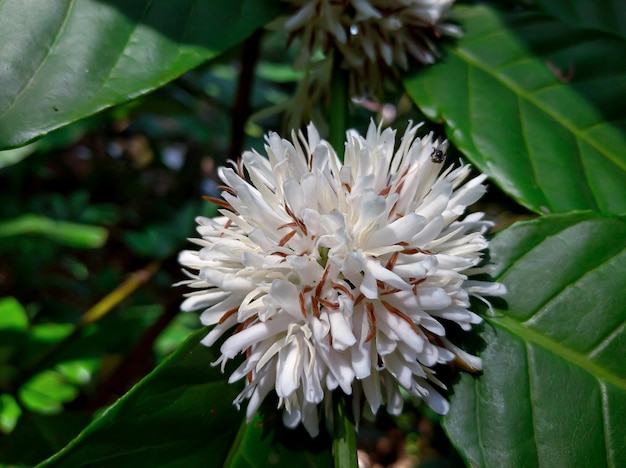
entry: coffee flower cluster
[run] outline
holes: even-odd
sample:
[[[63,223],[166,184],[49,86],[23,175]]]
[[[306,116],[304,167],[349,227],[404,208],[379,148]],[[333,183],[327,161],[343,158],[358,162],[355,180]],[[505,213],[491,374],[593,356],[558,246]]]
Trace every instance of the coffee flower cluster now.
[[[448,410],[448,402],[434,387],[445,388],[432,371],[435,365],[455,361],[470,369],[481,369],[481,359],[461,350],[447,339],[444,325],[469,330],[482,319],[469,310],[470,297],[496,296],[504,293],[503,285],[469,279],[470,275],[481,272],[481,252],[488,247],[484,235],[490,225],[479,212],[462,217],[468,205],[478,200],[485,191],[483,175],[469,180],[470,166],[442,168],[447,142],[433,141],[432,134],[416,139],[417,126],[410,125],[396,148],[395,131],[370,125],[366,136],[348,131],[343,162],[312,125],[289,141],[274,134],[267,135],[266,158],[255,152],[246,152],[236,166],[219,170],[223,185],[220,216],[214,219],[198,218],[199,250],[182,251],[179,260],[190,278],[183,283],[195,289],[182,304],[185,311],[202,310],[201,323],[213,327],[202,343],[210,347],[225,335],[217,365],[241,355],[244,362],[231,374],[229,382],[245,379],[245,387],[234,403],[238,405],[248,399],[247,416],[251,419],[268,393],[276,392],[285,425],[293,428],[301,422],[312,436],[317,435],[320,416],[335,389],[352,396],[357,417],[363,402],[375,413],[383,403],[393,415],[402,411],[401,388],[442,415]]]
[[[285,0],[296,7],[295,13],[283,19],[281,25],[298,43],[298,54],[295,65],[305,67],[317,51],[328,57],[334,48],[339,52],[341,65],[349,69],[354,96],[369,93],[375,95],[380,94],[385,75],[392,73],[395,67],[407,69],[411,59],[423,64],[433,64],[437,56],[436,42],[442,35],[461,36],[460,27],[445,21],[454,0]]]

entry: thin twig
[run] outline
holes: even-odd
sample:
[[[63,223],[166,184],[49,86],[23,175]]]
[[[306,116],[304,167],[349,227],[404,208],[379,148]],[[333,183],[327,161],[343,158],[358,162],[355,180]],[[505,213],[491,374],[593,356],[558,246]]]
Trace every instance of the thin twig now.
[[[241,154],[243,147],[244,132],[246,122],[251,113],[250,101],[254,77],[254,70],[258,61],[260,42],[263,31],[259,29],[243,43],[240,62],[240,72],[235,100],[232,111],[231,138],[228,154],[228,159],[233,160],[237,160]]]

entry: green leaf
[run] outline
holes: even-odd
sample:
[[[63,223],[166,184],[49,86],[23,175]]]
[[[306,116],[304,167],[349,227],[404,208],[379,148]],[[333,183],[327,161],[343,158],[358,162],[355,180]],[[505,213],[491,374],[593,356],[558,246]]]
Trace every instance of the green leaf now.
[[[238,412],[232,403],[238,392],[235,386],[227,384],[218,367],[210,366],[216,357],[198,341],[207,333],[203,329],[190,338],[168,359],[107,410],[64,449],[40,466],[51,467],[96,465],[100,467],[149,466],[200,466],[215,462],[215,466],[220,466],[228,452],[244,416],[244,412]]]
[[[0,298],[0,331],[7,331],[9,330],[19,332],[24,332],[27,330],[29,322],[26,312],[22,305],[14,297]]]
[[[270,422],[262,420],[258,415],[249,425],[242,426],[237,443],[233,444],[231,455],[224,465],[230,468],[249,468],[282,467],[289,468],[294,466],[315,468],[333,466],[333,461],[330,449],[332,442],[325,432],[315,439],[311,439],[304,429],[300,427],[294,430],[283,427],[281,417],[274,417]]]
[[[94,226],[50,219],[42,216],[31,214],[26,214],[17,218],[0,222],[0,238],[27,235],[40,235],[69,246],[80,248],[100,248],[105,242],[109,233],[105,228],[98,226]]]
[[[78,389],[73,385],[60,373],[52,370],[48,370],[38,374],[28,381],[19,389],[18,394],[20,400],[26,408],[32,411],[43,414],[57,414],[63,412],[63,404],[72,401],[78,394]]]
[[[619,1],[577,0],[534,0],[534,3],[540,8],[563,21],[589,28],[595,29],[619,36],[623,39],[626,39],[626,3]]]
[[[0,169],[19,163],[22,160],[34,153],[37,149],[37,143],[32,144],[17,148],[3,151],[0,151]]]
[[[626,217],[605,217],[587,212],[546,216],[532,221],[518,223],[497,235],[490,244],[490,255],[496,262],[496,279],[507,285],[506,308],[496,309],[496,317],[487,317],[481,338],[486,342],[482,354],[484,370],[481,376],[463,374],[452,390],[450,413],[444,419],[445,428],[453,441],[473,466],[489,467],[542,466],[623,466],[626,455],[626,368],[623,363],[626,342]]]
[[[0,466],[33,466],[62,448],[89,423],[89,416],[86,412],[66,410],[60,415],[44,415],[26,412],[21,415],[14,430],[10,434],[2,436],[0,454]]]
[[[29,320],[25,309],[14,297],[7,297],[0,299],[0,391],[12,388],[12,384],[18,372],[13,361],[15,356],[22,354],[22,347],[27,340],[27,335],[29,324]],[[4,424],[0,420],[0,425]]]
[[[12,395],[4,393],[5,394],[0,394],[0,433],[5,434],[11,433],[17,425],[18,420],[22,413],[22,410]]]
[[[249,426],[244,423],[245,411],[238,411],[232,403],[239,391],[238,385],[227,384],[227,378],[212,363],[216,358],[212,351],[199,343],[207,330],[199,330],[156,369],[107,410],[64,449],[42,464],[41,467],[63,467],[91,465],[101,467],[162,466],[223,466],[228,459],[228,465],[237,467],[296,466],[301,462],[306,466],[328,466],[330,442],[322,437],[313,441],[301,430],[293,431],[282,427],[281,417],[263,421],[258,418]]]
[[[240,42],[280,13],[280,3],[268,0],[185,0],[174,2],[163,0],[133,0],[83,1],[61,0],[50,2],[9,0],[0,3],[0,80],[0,149],[20,146],[58,128],[92,114],[150,92]]]
[[[623,194],[626,177],[626,89],[626,42],[600,32],[576,27],[547,16],[531,12],[500,13],[485,5],[455,8],[456,15],[466,34],[454,45],[446,47],[442,61],[405,80],[406,90],[428,118],[445,121],[448,136],[469,159],[521,204],[537,212],[564,212],[579,209],[616,213],[626,213],[626,198]]]

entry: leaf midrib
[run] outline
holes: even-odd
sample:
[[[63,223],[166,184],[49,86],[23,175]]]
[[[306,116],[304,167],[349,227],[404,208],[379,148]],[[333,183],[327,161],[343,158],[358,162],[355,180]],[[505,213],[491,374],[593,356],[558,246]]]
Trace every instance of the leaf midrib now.
[[[48,48],[48,51],[32,73],[28,80],[15,96],[13,100],[0,114],[0,119],[4,118],[8,114],[31,84],[51,55],[51,52],[57,44],[62,34],[66,27],[72,11],[74,8],[76,1],[74,0],[70,0],[68,7],[58,31],[53,41]]]
[[[498,73],[493,73],[499,69],[490,68],[465,53],[463,48],[467,44],[462,44],[457,48],[448,48],[448,52],[456,56],[465,63],[482,71],[500,83],[518,96],[525,99],[531,104],[565,128],[576,138],[584,141],[594,148],[601,154],[622,169],[626,171],[626,161],[622,161],[612,154],[606,151],[596,140],[591,138],[581,129],[561,118],[559,114],[550,110],[550,108],[543,105],[528,92],[522,88],[502,78]],[[472,40],[482,39],[484,35],[479,36],[473,36]],[[564,86],[559,83],[554,83],[558,86]]]
[[[591,361],[586,356],[571,349],[529,327],[525,327],[519,322],[510,317],[504,315],[500,317],[485,317],[485,320],[494,326],[506,330],[526,343],[533,343],[549,351],[584,370],[598,380],[610,383],[616,387],[626,391],[626,380],[615,375]],[[498,311],[503,314],[503,311]]]

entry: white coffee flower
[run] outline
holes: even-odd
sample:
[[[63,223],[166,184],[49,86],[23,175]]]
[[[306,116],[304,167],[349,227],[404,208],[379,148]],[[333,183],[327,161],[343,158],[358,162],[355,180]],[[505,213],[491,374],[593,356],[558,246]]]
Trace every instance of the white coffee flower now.
[[[299,39],[296,66],[306,67],[317,51],[327,56],[334,48],[340,53],[339,61],[350,70],[350,78],[354,96],[364,93],[380,94],[385,76],[393,74],[396,66],[407,70],[411,58],[419,63],[426,64],[434,63],[438,54],[435,42],[444,35],[461,36],[460,27],[446,21],[454,0],[284,0],[296,7],[295,13],[278,21],[281,27],[291,33],[292,39]]]
[[[199,251],[183,251],[178,261],[189,270],[189,280],[182,282],[198,290],[188,295],[181,308],[186,311],[202,309],[201,323],[214,327],[202,342],[209,347],[226,334],[217,363],[223,364],[242,353],[246,358],[230,377],[230,383],[245,378],[246,386],[234,403],[248,401],[247,416],[251,419],[269,392],[276,391],[285,424],[291,428],[302,422],[312,437],[317,434],[321,402],[328,410],[333,389],[352,396],[357,419],[363,400],[374,413],[384,403],[390,413],[399,414],[403,404],[400,387],[442,415],[448,411],[448,401],[432,386],[445,388],[432,371],[434,365],[455,360],[464,367],[479,370],[482,362],[449,342],[443,323],[469,330],[482,319],[468,309],[470,297],[503,295],[503,285],[467,279],[480,271],[481,252],[488,247],[484,234],[491,225],[477,212],[460,219],[467,206],[478,200],[485,191],[483,175],[463,183],[470,173],[470,166],[441,169],[448,142],[433,141],[432,134],[416,139],[417,126],[409,125],[396,150],[394,129],[382,130],[371,124],[365,137],[354,131],[348,131],[343,164],[327,141],[321,140],[315,127],[310,124],[306,138],[301,132],[290,142],[273,133],[266,136],[268,159],[255,152],[246,152],[235,168],[221,168],[220,176],[224,183],[219,218],[198,218]]]

